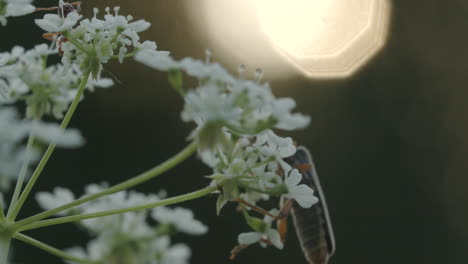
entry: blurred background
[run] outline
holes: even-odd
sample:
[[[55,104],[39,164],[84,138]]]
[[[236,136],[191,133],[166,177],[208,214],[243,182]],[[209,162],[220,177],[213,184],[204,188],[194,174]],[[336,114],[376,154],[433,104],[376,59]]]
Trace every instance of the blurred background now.
[[[468,29],[468,2],[464,0],[444,0],[406,1],[394,0],[387,45],[366,65],[348,79],[310,80],[280,60],[265,71],[265,80],[270,82],[276,96],[290,96],[297,100],[299,111],[313,116],[309,129],[290,134],[294,139],[311,150],[326,194],[337,241],[337,251],[330,263],[399,263],[468,263],[468,116]],[[117,77],[115,87],[88,93],[69,126],[80,128],[88,143],[78,150],[56,150],[35,189],[49,192],[56,185],[74,188],[75,194],[80,195],[86,183],[107,181],[116,184],[165,160],[187,144],[187,136],[193,127],[182,122],[179,114],[184,103],[168,86],[166,76],[130,60],[123,65],[116,63],[106,65],[104,75]],[[240,63],[245,63],[250,77],[257,66],[255,60],[245,61],[243,46],[231,54],[225,53],[203,25],[204,15],[197,0],[176,0],[130,1],[115,0],[83,1],[82,6],[84,16],[91,16],[93,7],[122,6],[121,13],[148,20],[153,24],[142,38],[156,41],[160,50],[170,50],[175,58],[189,56],[203,59],[206,48],[212,48],[214,60],[224,64],[234,72]],[[177,241],[189,243],[193,251],[191,263],[232,263],[227,259],[230,250],[236,243],[238,234],[249,229],[231,204],[216,217],[214,196],[181,204],[193,209],[197,218],[210,225],[210,232],[204,237],[176,237]],[[203,188],[209,182],[203,177],[210,171],[195,156],[181,166],[135,189],[151,193],[165,188],[171,196]],[[1,29],[0,52],[7,51],[14,45],[29,47],[47,41],[41,38],[42,31],[32,22],[43,14],[35,14],[10,20],[7,27]],[[255,246],[241,253],[233,263],[306,263],[292,228],[284,250],[265,249]],[[87,236],[71,224],[27,232],[31,236],[61,248],[85,243]],[[16,263],[59,263],[58,259],[28,245],[15,241]],[[30,199],[20,217],[28,216],[39,211],[35,202]],[[44,7],[56,5],[56,1],[38,1],[34,5]],[[276,59],[275,49],[269,49],[271,58]],[[210,12],[220,12],[214,8]]]

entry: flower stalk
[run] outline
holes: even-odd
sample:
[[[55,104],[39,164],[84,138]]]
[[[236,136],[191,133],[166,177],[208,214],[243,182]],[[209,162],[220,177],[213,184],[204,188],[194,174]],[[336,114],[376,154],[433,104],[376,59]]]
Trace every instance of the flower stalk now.
[[[57,213],[79,205],[98,198],[107,195],[121,191],[130,188],[147,181],[162,174],[163,173],[176,166],[189,157],[198,149],[196,143],[192,143],[174,156],[161,164],[145,172],[119,184],[113,186],[105,190],[76,200],[51,210],[46,211],[22,220],[12,225],[16,229],[37,221],[44,219]]]
[[[43,227],[79,221],[87,219],[97,218],[102,217],[136,211],[144,210],[162,206],[180,203],[186,201],[193,200],[207,195],[212,193],[218,189],[215,185],[211,187],[207,187],[200,190],[185,194],[165,199],[151,203],[141,205],[118,209],[86,214],[63,217],[41,221],[36,222],[19,228],[20,231],[23,231]]]
[[[2,233],[4,232],[0,233],[0,264],[7,264],[8,262],[9,250],[11,242],[11,235],[7,233]]]
[[[87,259],[84,259],[73,256],[63,251],[30,237],[20,233],[16,233],[13,237],[18,240],[22,241],[38,248],[58,257],[62,259],[84,264],[98,264],[99,262]]]
[[[14,220],[18,214],[31,191],[48,161],[54,150],[57,144],[50,144],[46,150],[36,169],[31,177],[19,199],[8,217],[9,219]],[[78,105],[83,94],[90,76],[91,72],[89,68],[84,74],[76,95],[69,108],[60,126],[61,129],[65,129],[68,125]]]
[[[18,201],[18,198],[21,192],[24,180],[25,180],[27,171],[31,161],[29,152],[30,153],[32,149],[34,141],[34,135],[30,134],[27,142],[26,151],[26,156],[20,171],[17,183],[16,184],[15,188],[7,214],[7,219],[11,220],[11,215],[13,211],[13,208],[15,208]]]

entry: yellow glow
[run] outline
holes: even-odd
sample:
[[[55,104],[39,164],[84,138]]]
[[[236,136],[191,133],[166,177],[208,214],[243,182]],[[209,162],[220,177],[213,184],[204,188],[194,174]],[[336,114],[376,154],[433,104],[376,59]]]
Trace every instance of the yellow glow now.
[[[213,49],[231,54],[231,59],[245,59],[239,63],[252,64],[264,68],[267,74],[271,67],[274,72],[281,72],[278,57],[287,65],[292,65],[306,75],[312,78],[324,78],[344,77],[353,74],[380,50],[385,42],[389,26],[390,10],[390,0],[203,0],[203,11],[191,10],[197,19],[202,20],[209,39],[217,44]]]
[[[345,1],[341,0],[337,1],[323,0],[253,0],[252,3],[254,4],[264,31],[277,45],[298,57],[322,56],[326,54],[335,54],[339,48],[347,45],[366,25],[370,10],[371,0],[357,1],[349,0]]]

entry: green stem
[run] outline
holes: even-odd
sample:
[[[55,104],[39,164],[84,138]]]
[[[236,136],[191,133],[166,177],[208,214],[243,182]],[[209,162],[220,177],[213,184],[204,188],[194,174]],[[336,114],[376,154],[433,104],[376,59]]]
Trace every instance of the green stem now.
[[[46,150],[36,169],[31,177],[19,199],[10,216],[11,221],[15,219],[27,198],[43,169],[48,161],[56,146],[55,144],[50,144]],[[69,108],[59,128],[65,129],[68,125],[80,101],[80,99],[86,87],[86,85],[91,73],[89,69],[83,74],[83,79],[82,79],[76,95]]]
[[[16,233],[13,237],[16,239],[32,245],[49,253],[58,257],[62,259],[76,262],[86,264],[98,264],[101,262],[87,259],[84,259],[73,256],[63,251],[30,237],[20,233]]]
[[[124,30],[120,29],[117,29],[116,33],[110,42],[113,44]]]
[[[4,222],[6,219],[4,212],[4,209],[2,203],[0,203],[0,223]]]
[[[73,222],[79,221],[92,218],[96,218],[101,217],[129,212],[143,210],[152,208],[162,206],[179,203],[190,200],[196,199],[209,194],[217,190],[217,187],[207,187],[200,190],[166,199],[151,203],[141,205],[118,209],[86,214],[63,217],[41,221],[36,222],[19,228],[20,231],[23,231],[48,226]]]
[[[250,167],[245,170],[244,171],[242,174],[246,174],[251,170],[255,168],[257,168],[261,166],[266,165],[271,162],[275,160],[275,156],[272,156],[262,162],[254,164],[254,165]]]
[[[15,208],[18,201],[18,198],[21,192],[22,186],[23,188],[23,183],[26,177],[27,172],[31,161],[30,156],[31,150],[33,146],[34,140],[34,135],[31,133],[29,136],[27,143],[26,152],[26,156],[22,166],[20,172],[16,185],[12,199],[11,199],[7,214],[7,219],[11,220],[10,219],[13,208]]]
[[[92,50],[88,47],[82,46],[84,45],[77,40],[72,37],[71,36],[67,30],[66,32],[62,32],[63,36],[65,36],[65,38],[77,48],[83,52],[89,55],[91,51],[89,50]]]
[[[11,240],[11,235],[4,234],[0,234],[0,264],[7,264],[8,262],[9,251]]]
[[[136,47],[134,50],[130,52],[125,54],[124,57],[125,58],[129,58],[134,56],[138,50]],[[111,58],[114,59],[119,59],[119,55],[112,55]]]
[[[18,228],[43,219],[53,215],[57,213],[79,205],[84,203],[98,198],[107,195],[121,191],[132,187],[147,181],[152,178],[156,177],[174,167],[192,155],[197,149],[196,143],[192,143],[175,155],[161,164],[145,172],[119,184],[113,186],[103,191],[87,196],[83,197],[79,199],[61,206],[35,215],[17,222],[13,224],[14,228]]]

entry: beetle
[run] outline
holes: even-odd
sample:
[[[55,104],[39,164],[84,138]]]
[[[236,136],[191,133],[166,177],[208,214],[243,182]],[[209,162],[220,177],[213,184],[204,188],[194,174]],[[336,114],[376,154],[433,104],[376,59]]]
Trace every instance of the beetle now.
[[[302,177],[300,184],[304,184],[310,187],[318,197],[318,202],[309,208],[303,208],[292,199],[282,199],[280,202],[281,209],[278,215],[273,215],[267,211],[242,199],[236,199],[236,201],[262,214],[270,216],[278,221],[277,226],[283,243],[284,243],[287,231],[287,224],[288,216],[292,215],[294,227],[305,257],[309,264],[327,264],[334,253],[336,248],[335,240],[332,226],[324,194],[310,152],[303,146],[299,146],[296,150],[295,154],[283,160],[301,173]],[[234,259],[236,255],[249,245],[239,245],[232,250],[230,260]],[[261,241],[266,244],[271,245],[271,241]],[[279,174],[285,174],[280,171]]]
[[[310,153],[305,147],[301,146],[297,148],[295,154],[290,157],[283,159],[293,167],[298,169],[303,176],[300,184],[305,184],[314,190],[320,200],[310,208],[303,208],[296,203],[289,200],[284,203],[283,208],[289,206],[297,236],[301,245],[305,257],[310,264],[327,264],[330,258],[334,254],[336,247],[334,235],[326,202],[314,164]],[[280,219],[279,228],[284,238],[286,227],[286,218]],[[289,211],[287,208],[281,211]]]

